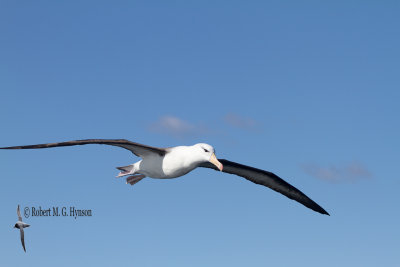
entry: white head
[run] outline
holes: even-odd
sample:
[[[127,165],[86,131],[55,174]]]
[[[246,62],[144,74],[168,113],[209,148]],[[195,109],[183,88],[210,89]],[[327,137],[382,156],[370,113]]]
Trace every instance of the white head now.
[[[205,162],[210,162],[213,164],[221,171],[223,170],[223,166],[217,159],[215,155],[215,151],[213,147],[211,145],[204,143],[198,143],[193,146],[196,150],[197,151],[197,155]]]

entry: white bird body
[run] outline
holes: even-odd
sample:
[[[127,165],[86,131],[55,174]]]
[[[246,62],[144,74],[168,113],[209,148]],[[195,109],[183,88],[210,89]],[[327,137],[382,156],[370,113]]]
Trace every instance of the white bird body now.
[[[22,227],[23,228],[29,227],[30,225],[25,223],[21,221],[17,221],[15,224],[14,228]]]
[[[179,146],[166,149],[169,152],[164,155],[166,156],[161,156],[155,153],[150,153],[142,156],[142,160],[132,164],[133,168],[130,172],[125,174],[123,172],[119,177],[132,174],[142,174],[147,177],[159,179],[167,179],[176,178],[185,175],[199,166],[204,160],[204,152],[198,147],[206,144],[199,144],[192,146]],[[209,151],[213,151],[213,149],[209,147]],[[210,158],[206,158],[207,162]],[[210,153],[209,157],[212,157]]]

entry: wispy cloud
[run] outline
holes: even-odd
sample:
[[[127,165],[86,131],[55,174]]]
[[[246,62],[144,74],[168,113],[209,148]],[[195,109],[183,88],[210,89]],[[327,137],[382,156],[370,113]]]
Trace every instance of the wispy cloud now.
[[[213,122],[204,123],[188,121],[176,116],[172,115],[165,115],[160,117],[157,121],[147,125],[147,129],[151,132],[172,136],[179,139],[198,136],[208,134],[221,134],[221,132],[226,132],[225,130],[216,128],[215,125],[212,128]],[[225,124],[233,127],[251,131],[259,131],[259,124],[255,120],[232,113],[230,113],[225,116],[221,118]]]
[[[315,164],[306,164],[302,165],[302,169],[308,174],[317,178],[323,180],[336,183],[343,182],[355,182],[357,181],[371,178],[372,176],[371,172],[362,164],[358,162],[352,162],[342,166],[336,166],[332,165],[327,167],[325,167]]]
[[[203,134],[207,132],[207,128],[204,125],[191,123],[181,119],[175,116],[170,115],[166,115],[161,117],[155,122],[149,125],[148,129],[153,132],[170,135],[177,138],[182,138],[192,136],[199,134]]]
[[[224,120],[224,122],[231,126],[247,130],[256,130],[259,125],[258,124],[255,120],[247,117],[244,117],[234,113],[229,113],[223,118]]]

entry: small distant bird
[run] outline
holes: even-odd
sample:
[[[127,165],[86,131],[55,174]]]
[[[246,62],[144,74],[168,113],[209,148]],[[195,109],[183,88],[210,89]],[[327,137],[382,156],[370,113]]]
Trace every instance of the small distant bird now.
[[[18,220],[14,226],[14,228],[19,228],[20,232],[21,242],[24,250],[26,253],[24,238],[24,232],[23,228],[29,227],[30,225],[23,222],[22,223],[22,219],[20,211],[20,207],[18,204],[17,210]]]
[[[192,146],[181,146],[166,148],[153,147],[137,143],[122,139],[88,139],[63,142],[21,146],[5,147],[0,147],[0,149],[35,149],[70,146],[93,144],[100,144],[121,147],[127,149],[137,156],[143,159],[129,166],[116,167],[121,171],[117,177],[128,176],[126,182],[133,185],[146,177],[162,179],[168,179],[183,176],[198,167],[208,168],[240,176],[254,183],[268,187],[290,198],[319,213],[329,215],[329,213],[299,190],[282,179],[273,173],[237,163],[228,160],[216,158],[214,148],[210,145],[203,143],[199,143]]]

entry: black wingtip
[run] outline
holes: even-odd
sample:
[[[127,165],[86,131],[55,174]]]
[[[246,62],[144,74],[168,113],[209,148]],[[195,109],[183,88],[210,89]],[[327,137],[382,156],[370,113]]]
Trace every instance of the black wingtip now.
[[[326,215],[330,216],[330,214],[325,210],[321,207],[320,208],[320,205],[318,209],[313,209],[316,211],[324,215]]]
[[[328,212],[324,211],[325,212],[321,214],[324,214],[330,216],[330,214]]]
[[[2,150],[9,149],[7,150],[14,149],[22,149],[24,148],[20,146],[16,146],[14,147],[0,147],[0,149],[4,149]]]
[[[307,201],[303,202],[304,201],[300,202],[300,203],[316,212],[320,213],[321,214],[330,216],[330,214],[323,208],[311,199],[304,195],[306,197]]]

